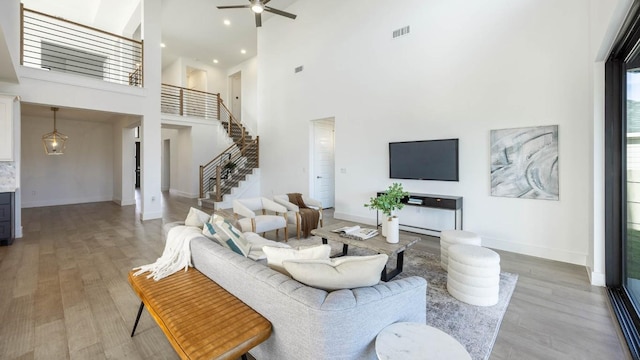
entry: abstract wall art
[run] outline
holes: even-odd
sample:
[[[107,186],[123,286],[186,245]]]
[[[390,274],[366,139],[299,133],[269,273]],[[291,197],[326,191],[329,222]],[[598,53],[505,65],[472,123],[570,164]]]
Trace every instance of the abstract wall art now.
[[[491,196],[552,200],[559,200],[558,155],[558,125],[495,130],[491,130]]]

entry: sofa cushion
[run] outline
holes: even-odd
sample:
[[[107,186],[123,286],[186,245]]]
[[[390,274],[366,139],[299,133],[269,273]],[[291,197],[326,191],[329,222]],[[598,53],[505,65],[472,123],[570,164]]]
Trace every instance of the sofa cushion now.
[[[191,207],[187,216],[185,220],[185,225],[190,226],[202,228],[206,222],[208,222],[211,216],[205,212],[195,208]]]
[[[328,260],[331,252],[331,247],[327,244],[298,249],[284,248],[278,248],[270,246],[263,246],[262,250],[266,255],[267,259],[267,263],[269,267],[286,275],[290,276],[290,275],[283,265],[283,261],[287,260],[302,259],[321,259]]]
[[[311,286],[329,291],[341,289],[349,289],[377,285],[380,281],[381,273],[387,263],[388,257],[385,253],[371,256],[347,256],[326,260],[308,260],[292,259],[283,261],[283,266],[295,280]]]
[[[216,232],[220,237],[221,241],[219,242],[233,251],[245,257],[247,257],[250,251],[251,246],[250,244],[239,230],[232,225],[229,221],[223,219],[213,223],[213,227]]]

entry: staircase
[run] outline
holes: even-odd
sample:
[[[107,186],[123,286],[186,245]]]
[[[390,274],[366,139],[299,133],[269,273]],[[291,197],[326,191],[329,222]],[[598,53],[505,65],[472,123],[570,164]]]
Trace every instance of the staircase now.
[[[199,206],[217,209],[231,207],[231,200],[240,196],[250,188],[249,183],[256,183],[259,179],[259,138],[251,136],[243,124],[234,117],[220,98],[220,94],[210,93],[180,87],[162,83],[161,100],[161,112],[183,116],[193,116],[219,120],[233,144],[205,165],[200,166],[199,191]]]
[[[242,185],[256,181],[258,177],[259,157],[259,137],[253,138],[246,129],[230,112],[221,101],[219,104],[221,123],[229,137],[233,140],[233,144],[208,163],[200,167],[200,194],[199,203],[201,207],[217,209],[231,207],[231,200],[242,194]]]

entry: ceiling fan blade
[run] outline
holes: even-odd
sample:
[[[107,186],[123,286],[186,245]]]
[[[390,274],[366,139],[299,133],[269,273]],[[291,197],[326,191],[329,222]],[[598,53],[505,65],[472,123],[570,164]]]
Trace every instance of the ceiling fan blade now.
[[[250,5],[237,5],[233,6],[217,6],[218,9],[227,9],[244,8],[249,8],[252,6]]]
[[[255,17],[256,27],[261,27],[262,25],[261,18],[261,14],[257,13],[256,12]]]
[[[287,17],[292,19],[296,19],[297,15],[296,15],[286,12],[276,9],[265,6],[264,9],[264,11],[270,12],[275,14]]]
[[[265,5],[271,1],[272,0],[265,0],[261,2],[263,3],[261,4]]]

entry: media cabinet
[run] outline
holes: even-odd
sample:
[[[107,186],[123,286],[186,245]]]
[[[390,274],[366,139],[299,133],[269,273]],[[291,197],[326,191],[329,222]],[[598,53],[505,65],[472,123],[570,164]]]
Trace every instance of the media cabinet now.
[[[459,196],[452,196],[431,194],[411,193],[400,201],[407,206],[424,207],[429,208],[440,209],[446,211],[450,211],[454,218],[454,229],[461,230],[463,229],[463,198]],[[400,225],[404,230],[412,232],[421,232],[415,230],[425,230],[431,232],[439,233],[442,229],[434,229],[402,223],[402,217],[400,217]],[[378,212],[376,212],[376,224],[380,225]],[[386,193],[384,191],[379,191],[376,196]]]

